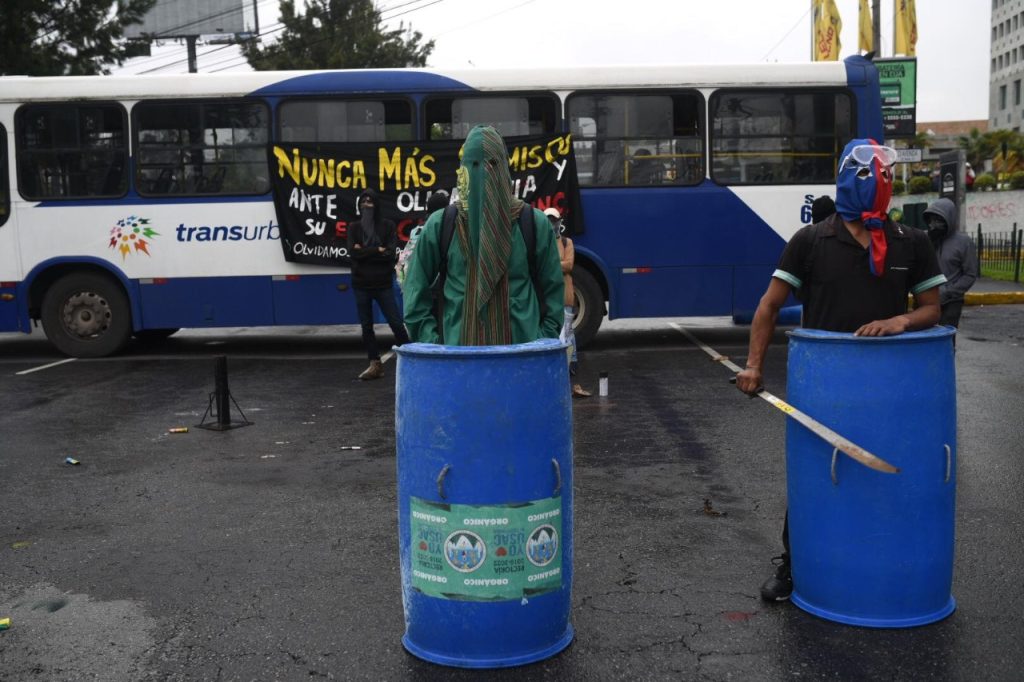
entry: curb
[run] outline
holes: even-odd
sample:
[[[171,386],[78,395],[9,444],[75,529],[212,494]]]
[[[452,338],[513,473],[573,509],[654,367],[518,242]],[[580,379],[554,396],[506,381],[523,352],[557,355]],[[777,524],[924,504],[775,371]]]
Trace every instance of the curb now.
[[[1024,291],[1016,291],[1014,292],[1002,292],[966,293],[964,300],[965,306],[986,305],[1015,304],[1024,303]]]

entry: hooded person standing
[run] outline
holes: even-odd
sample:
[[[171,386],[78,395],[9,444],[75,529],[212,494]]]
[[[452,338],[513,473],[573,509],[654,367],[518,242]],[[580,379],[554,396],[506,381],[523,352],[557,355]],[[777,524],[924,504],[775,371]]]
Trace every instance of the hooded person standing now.
[[[836,212],[821,222],[800,229],[787,244],[752,321],[746,368],[737,375],[737,388],[753,396],[763,387],[763,365],[766,351],[774,332],[779,311],[792,291],[800,292],[804,307],[803,327],[866,336],[885,336],[932,327],[939,319],[939,285],[945,281],[926,233],[891,221],[886,214],[892,193],[894,150],[869,139],[854,139],[844,149],[839,166],[835,200]],[[789,566],[788,518],[783,530],[784,554],[773,559],[777,569],[760,589],[764,601],[787,601],[794,587]],[[915,303],[913,311],[907,312],[907,300],[912,293]]]
[[[544,214],[513,196],[507,150],[501,137],[493,127],[477,126],[470,131],[463,146],[459,170],[454,233],[446,253],[441,253],[444,212],[436,212],[429,217],[408,268],[404,288],[405,318],[414,341],[455,345],[497,345],[522,343],[544,338],[558,338],[563,321],[563,281],[557,246]],[[536,284],[532,279],[520,222],[522,211],[532,211]],[[442,270],[442,261],[445,265],[441,329],[432,309],[431,287]]]
[[[351,259],[352,285],[362,332],[362,339],[371,364],[358,376],[362,381],[382,378],[384,371],[375,336],[372,304],[375,300],[393,333],[398,346],[410,341],[393,291],[394,269],[398,241],[395,222],[383,218],[377,195],[373,190],[365,190],[357,199],[359,222],[349,225],[347,240],[348,251]]]
[[[947,281],[940,288],[941,315],[939,324],[958,327],[966,292],[972,287],[979,275],[979,270],[976,249],[972,239],[959,230],[958,212],[953,201],[947,198],[940,198],[931,204],[924,212],[924,218],[928,228],[928,233],[936,252],[939,266]]]

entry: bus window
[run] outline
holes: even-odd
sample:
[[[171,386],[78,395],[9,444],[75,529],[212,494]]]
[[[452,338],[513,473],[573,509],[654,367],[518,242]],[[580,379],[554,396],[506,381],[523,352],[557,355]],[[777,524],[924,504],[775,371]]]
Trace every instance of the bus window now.
[[[10,213],[10,196],[8,178],[7,139],[6,129],[0,124],[0,225],[3,225],[7,220]]]
[[[19,189],[26,199],[35,200],[122,196],[128,191],[127,172],[126,115],[120,104],[85,104],[50,104],[26,105],[18,109],[15,119],[16,127]]]
[[[352,142],[403,141],[413,139],[412,109],[410,103],[404,100],[362,101],[316,100],[293,100],[282,103],[279,109],[280,140],[284,142]]]
[[[712,124],[712,178],[721,184],[833,184],[836,178],[836,161],[846,142],[853,137],[854,124],[851,97],[844,91],[821,92],[720,90],[711,97],[710,114]]]
[[[630,185],[699,184],[705,177],[704,166],[702,113],[703,101],[698,93],[633,94],[575,93],[568,98],[567,109],[581,185]]]
[[[475,125],[491,125],[504,137],[551,133],[556,131],[558,102],[554,96],[518,96],[502,95],[464,98],[438,98],[427,101],[425,108],[425,117],[428,138],[432,140],[464,139]]]
[[[140,194],[153,196],[180,195],[264,194],[270,189],[266,150],[269,137],[269,111],[264,103],[228,100],[213,102],[141,102],[133,109],[136,152],[136,186]]]

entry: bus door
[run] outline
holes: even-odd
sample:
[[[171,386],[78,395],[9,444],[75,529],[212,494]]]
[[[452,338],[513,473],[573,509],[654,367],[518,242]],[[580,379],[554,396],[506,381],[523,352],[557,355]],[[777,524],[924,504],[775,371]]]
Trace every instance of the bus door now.
[[[8,149],[8,138],[6,128],[0,124],[0,332],[19,331],[18,320],[18,301],[16,295],[16,285],[21,279],[19,265],[15,221],[12,210]]]

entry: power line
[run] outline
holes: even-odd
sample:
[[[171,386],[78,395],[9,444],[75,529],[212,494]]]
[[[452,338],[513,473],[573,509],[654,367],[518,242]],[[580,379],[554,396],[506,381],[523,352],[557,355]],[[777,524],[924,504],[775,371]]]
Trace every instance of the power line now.
[[[379,14],[381,21],[389,21],[397,17],[414,12],[439,3],[444,0],[435,0],[402,12],[385,17],[382,16],[383,11]],[[410,4],[414,4],[411,2],[391,8],[391,10]],[[414,0],[414,2],[421,2],[424,0]]]
[[[461,26],[450,29],[437,34],[432,37],[436,38],[446,34],[462,30],[483,22],[490,19],[506,13],[532,3],[536,0],[525,0],[527,1],[514,6],[510,7]]]
[[[761,58],[765,61],[789,36],[803,21],[811,12],[811,8],[807,9],[797,21],[775,45]]]
[[[396,5],[389,7],[383,7],[377,11],[382,14],[386,12],[392,11],[410,5],[425,1],[423,0],[409,0],[409,1]]]

